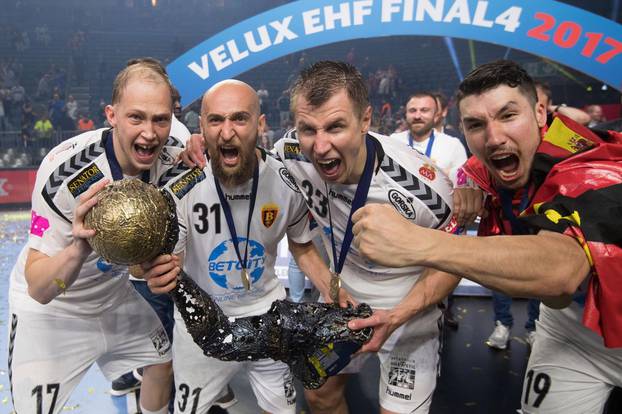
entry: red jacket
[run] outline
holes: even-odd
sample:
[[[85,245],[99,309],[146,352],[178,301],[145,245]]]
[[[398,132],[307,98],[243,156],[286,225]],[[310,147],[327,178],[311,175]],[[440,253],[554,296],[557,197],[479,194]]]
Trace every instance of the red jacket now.
[[[520,221],[528,226],[534,233],[541,229],[559,232],[577,239],[584,249],[593,269],[588,285],[582,323],[588,328],[602,336],[606,347],[613,348],[622,347],[622,134],[612,131],[593,131],[563,116],[559,116],[551,125],[537,151],[531,173],[528,207],[520,213]],[[463,167],[465,173],[490,195],[485,203],[490,215],[480,223],[479,235],[512,234],[511,228],[502,215],[499,194],[485,166],[472,156]],[[513,205],[517,205],[520,194],[516,194]]]

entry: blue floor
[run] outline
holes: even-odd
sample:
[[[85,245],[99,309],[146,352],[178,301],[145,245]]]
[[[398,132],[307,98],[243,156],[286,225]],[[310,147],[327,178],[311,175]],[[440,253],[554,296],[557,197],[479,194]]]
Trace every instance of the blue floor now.
[[[23,211],[19,212],[0,212],[0,324],[3,331],[0,338],[0,413],[13,413],[13,408],[10,393],[10,386],[7,371],[7,343],[8,331],[7,324],[9,320],[8,297],[9,275],[16,259],[27,239],[27,232],[30,219],[30,211]],[[109,385],[97,367],[92,367],[62,411],[77,414],[109,413],[114,414],[132,414],[136,411],[134,398],[118,397],[113,397],[108,393]]]

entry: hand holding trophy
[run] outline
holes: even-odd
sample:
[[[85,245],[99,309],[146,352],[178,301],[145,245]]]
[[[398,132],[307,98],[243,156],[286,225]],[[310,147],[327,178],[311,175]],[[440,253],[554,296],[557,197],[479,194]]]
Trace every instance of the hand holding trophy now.
[[[274,302],[268,312],[262,315],[234,319],[228,318],[210,296],[187,275],[181,270],[176,286],[170,293],[194,341],[203,351],[205,355],[227,361],[244,361],[268,358],[285,362],[306,388],[314,389],[320,387],[328,376],[335,375],[349,362],[350,356],[372,337],[372,328],[355,331],[348,329],[348,322],[353,319],[368,317],[372,314],[371,308],[365,304],[340,309],[337,305],[317,303],[294,303],[278,300]],[[109,262],[127,265],[139,264],[151,260],[161,254],[168,254],[172,252],[177,241],[179,232],[174,201],[167,192],[156,188],[137,179],[124,179],[113,183],[99,193],[99,201],[85,217],[85,226],[96,230],[96,235],[88,240],[94,250]]]

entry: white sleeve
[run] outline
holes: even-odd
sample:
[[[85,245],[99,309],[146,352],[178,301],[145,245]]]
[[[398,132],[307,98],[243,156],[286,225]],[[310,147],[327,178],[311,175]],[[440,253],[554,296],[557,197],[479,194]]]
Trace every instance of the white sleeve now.
[[[31,199],[31,223],[28,246],[49,256],[53,256],[63,250],[72,240],[72,228],[73,210],[76,202],[63,183],[51,197],[45,197],[42,193],[51,171],[43,164],[39,170]]]
[[[293,201],[290,205],[291,218],[289,224],[288,222],[287,235],[288,239],[298,243],[306,243],[312,240],[313,234],[310,229],[309,214],[307,207],[301,194],[299,193],[295,193],[295,197]]]
[[[178,221],[179,231],[179,236],[178,241],[174,249],[173,253],[178,254],[184,252],[186,248],[186,244],[188,232],[188,225],[190,225],[187,215],[187,207],[186,196],[180,200],[176,200],[176,208]]]

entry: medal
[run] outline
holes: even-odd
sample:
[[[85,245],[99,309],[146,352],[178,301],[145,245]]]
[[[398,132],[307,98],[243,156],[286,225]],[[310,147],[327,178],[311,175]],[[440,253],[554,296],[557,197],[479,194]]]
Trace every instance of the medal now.
[[[340,273],[344,266],[346,257],[351,245],[353,239],[352,226],[352,216],[354,212],[364,205],[365,205],[373,174],[376,151],[375,143],[368,135],[365,140],[366,150],[366,160],[363,171],[355,192],[354,199],[352,203],[341,247],[338,256],[333,227],[332,215],[329,200],[328,207],[332,253],[333,257],[333,267],[334,271],[332,272],[329,287],[329,293],[330,297],[333,302],[338,302],[338,296],[341,285]],[[325,182],[327,195],[330,190]]]
[[[339,299],[339,290],[341,287],[341,282],[340,275],[336,273],[332,272],[331,275],[329,290],[329,294],[331,299],[334,303],[337,303]]]
[[[246,290],[250,290],[251,283],[251,279],[249,274],[246,268],[242,268],[241,276],[242,282]]]
[[[247,218],[247,235],[245,241],[245,248],[243,258],[238,245],[242,238],[238,237],[231,208],[223,192],[217,177],[214,175],[214,181],[217,192],[226,220],[230,232],[232,237],[232,243],[239,262],[242,269],[241,276],[242,282],[246,290],[250,290],[251,284],[251,279],[247,269],[248,263],[248,247],[250,236],[250,231],[252,216],[254,209],[257,193],[259,169],[259,162],[257,159],[253,174],[248,215]]]

